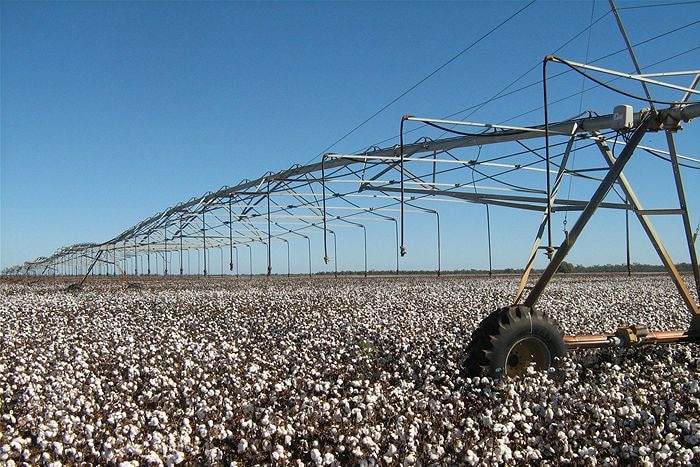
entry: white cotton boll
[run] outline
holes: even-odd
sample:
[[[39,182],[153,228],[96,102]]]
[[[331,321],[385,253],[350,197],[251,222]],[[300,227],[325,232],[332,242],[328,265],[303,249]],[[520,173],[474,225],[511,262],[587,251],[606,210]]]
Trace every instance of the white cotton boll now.
[[[547,408],[545,411],[545,419],[547,422],[551,422],[552,421],[554,417],[554,413],[551,407],[547,407]]]
[[[169,466],[176,465],[181,463],[185,460],[185,456],[183,452],[179,451],[175,451],[173,454],[169,455],[166,459],[166,465]]]
[[[205,450],[205,454],[207,461],[208,465],[213,465],[219,462],[223,458],[223,454],[221,450],[217,447],[213,447],[213,448]]]
[[[149,465],[163,466],[163,463],[161,459],[158,454],[151,450],[148,454],[143,456],[143,460]]]
[[[320,450],[313,448],[310,453],[311,457],[311,460],[317,465],[322,465],[323,461],[323,459],[319,451]]]
[[[429,455],[430,459],[434,461],[439,459],[443,456],[444,452],[444,448],[441,446],[435,446],[430,449]]]
[[[108,461],[112,459],[114,456],[114,451],[112,446],[110,442],[105,442],[102,447],[102,457],[108,460]]]
[[[476,454],[475,452],[470,449],[471,450],[468,450],[465,457],[465,461],[471,465],[475,465],[479,462],[479,458]]]
[[[238,444],[237,449],[239,453],[242,453],[246,451],[248,447],[248,441],[245,439],[241,439]]]
[[[335,456],[331,453],[328,452],[324,454],[323,459],[323,463],[326,465],[332,465],[335,461]]]

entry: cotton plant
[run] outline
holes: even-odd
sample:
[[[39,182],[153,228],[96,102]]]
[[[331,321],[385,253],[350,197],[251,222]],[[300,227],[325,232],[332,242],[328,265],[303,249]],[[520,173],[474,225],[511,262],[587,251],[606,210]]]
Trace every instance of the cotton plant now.
[[[459,365],[469,338],[479,321],[496,307],[508,304],[518,279],[503,277],[493,279],[444,277],[392,279],[319,278],[307,279],[150,279],[142,289],[128,289],[114,281],[91,280],[79,294],[51,281],[0,285],[0,465],[225,465],[520,465],[534,463],[570,463],[580,465],[696,465],[700,459],[700,388],[696,345],[651,347],[632,350],[591,350],[570,353],[557,373],[531,371],[521,377],[500,381],[485,377],[465,378]],[[656,330],[685,329],[688,315],[670,282],[660,276],[601,280],[595,276],[556,279],[537,305],[556,319],[566,333],[611,332],[620,324],[644,323]]]

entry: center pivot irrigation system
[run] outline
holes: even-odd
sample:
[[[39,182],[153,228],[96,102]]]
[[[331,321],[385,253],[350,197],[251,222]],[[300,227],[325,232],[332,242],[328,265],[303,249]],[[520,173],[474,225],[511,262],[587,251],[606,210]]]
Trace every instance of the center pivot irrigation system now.
[[[637,73],[629,74],[548,56],[543,61],[544,125],[522,127],[404,116],[401,121],[400,143],[387,148],[373,147],[359,154],[324,154],[319,161],[228,186],[177,205],[139,223],[107,242],[74,245],[8,270],[5,274],[40,275],[84,275],[79,287],[96,268],[106,275],[118,275],[128,281],[129,274],[149,274],[161,264],[163,275],[184,274],[191,250],[202,256],[198,270],[207,275],[208,258],[218,249],[222,272],[226,257],[230,271],[239,273],[238,248],[247,247],[252,272],[252,244],[266,245],[268,275],[272,273],[272,244],[286,243],[288,269],[290,242],[306,240],[311,274],[311,239],[322,235],[325,262],[333,261],[337,273],[337,259],[329,257],[329,234],[337,243],[336,232],[343,228],[362,229],[364,237],[364,269],[367,274],[367,225],[373,222],[393,223],[397,273],[400,257],[407,253],[404,227],[406,214],[435,216],[437,230],[438,275],[440,270],[440,216],[436,205],[472,203],[541,212],[542,216],[512,306],[500,308],[485,318],[473,333],[464,365],[466,375],[521,375],[531,364],[543,369],[553,365],[570,349],[700,341],[700,279],[695,241],[680,169],[700,160],[677,153],[674,134],[700,113],[700,104],[690,99],[699,95],[700,71],[642,74],[630,46]],[[534,306],[598,208],[616,209],[635,214],[692,316],[688,330],[655,332],[640,324],[621,328],[611,334],[563,336],[556,324]],[[618,105],[611,114],[601,116],[591,112],[563,121],[548,121],[547,64],[560,64],[611,90],[649,104],[636,112],[630,105]],[[650,156],[669,165],[679,204],[667,208],[645,209],[623,171],[632,160]],[[680,215],[692,267],[696,297],[679,273],[650,220],[652,216]],[[565,227],[561,243],[555,244],[551,221],[554,213],[579,213],[571,229]],[[443,135],[405,144],[406,126],[414,122]],[[611,87],[612,80],[641,84],[646,94],[642,97]],[[534,282],[530,278],[538,253],[542,251],[550,261]],[[681,95],[678,100],[653,100],[650,87]],[[661,149],[641,145],[644,136],[657,133],[666,147]],[[689,87],[661,80],[691,80]],[[571,181],[577,180],[576,196],[572,196]],[[562,189],[565,181],[570,183],[567,196]],[[472,133],[455,128],[474,128]]]

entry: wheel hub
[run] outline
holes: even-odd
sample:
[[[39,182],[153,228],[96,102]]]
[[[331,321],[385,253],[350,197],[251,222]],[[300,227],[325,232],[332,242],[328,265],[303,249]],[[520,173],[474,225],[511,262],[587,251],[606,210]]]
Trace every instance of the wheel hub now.
[[[511,377],[525,374],[529,366],[534,365],[535,369],[540,370],[548,368],[551,362],[551,354],[545,342],[536,336],[531,335],[518,340],[510,349],[506,357],[505,374]]]

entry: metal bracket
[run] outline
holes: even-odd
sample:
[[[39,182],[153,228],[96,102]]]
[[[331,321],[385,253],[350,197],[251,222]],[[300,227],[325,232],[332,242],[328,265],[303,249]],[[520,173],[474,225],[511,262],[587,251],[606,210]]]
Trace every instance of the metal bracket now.
[[[649,335],[649,328],[645,325],[633,325],[629,327],[619,327],[615,333],[615,337],[620,338],[620,345],[625,347],[639,345],[643,342],[643,338]]]

